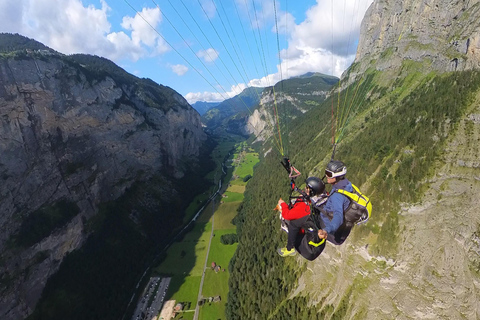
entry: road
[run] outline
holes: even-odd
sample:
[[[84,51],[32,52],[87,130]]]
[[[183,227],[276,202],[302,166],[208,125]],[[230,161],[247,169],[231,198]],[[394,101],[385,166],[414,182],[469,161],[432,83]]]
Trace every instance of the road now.
[[[193,320],[198,320],[199,312],[199,303],[198,303],[202,297],[202,291],[204,280],[205,274],[207,267],[208,260],[209,254],[210,249],[214,231],[214,221],[215,203],[213,197],[212,200],[212,220],[211,233],[207,249],[207,253],[205,259],[203,271],[201,280],[199,288],[199,291],[196,304],[195,312]],[[217,195],[221,187],[221,179],[220,182],[219,188],[217,191]],[[223,167],[222,165],[222,169],[223,171]]]
[[[212,204],[212,222],[211,233],[207,249],[207,253],[205,259],[203,271],[199,289],[195,311],[194,317],[193,320],[198,320],[199,314],[199,306],[198,302],[202,299],[202,290],[204,281],[205,273],[207,269],[208,260],[210,248],[214,233],[214,218],[215,206],[215,202],[213,201]],[[226,174],[226,172],[224,169],[224,164],[222,164],[222,171],[223,173],[219,182],[219,186],[216,193],[211,197],[210,196],[210,200],[213,200],[214,200],[215,195],[216,195],[220,192],[221,188],[222,187],[221,182],[223,178]]]

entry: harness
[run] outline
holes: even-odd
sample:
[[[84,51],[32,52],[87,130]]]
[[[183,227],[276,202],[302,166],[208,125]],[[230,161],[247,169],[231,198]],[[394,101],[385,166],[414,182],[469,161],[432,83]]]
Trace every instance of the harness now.
[[[312,223],[304,229],[312,234],[314,239],[319,241],[310,240],[307,244],[317,247],[321,245],[325,242],[325,239],[318,239],[318,232],[321,228],[317,223],[315,216],[314,206],[312,202],[312,198],[302,190],[297,187],[295,183],[295,179],[302,174],[290,163],[290,160],[286,156],[281,163],[284,167],[289,175],[290,181],[290,187],[289,198],[288,205],[290,210],[296,202],[291,201],[301,199],[305,202],[309,204],[310,208],[310,220]],[[300,194],[299,196],[293,196],[294,191]]]

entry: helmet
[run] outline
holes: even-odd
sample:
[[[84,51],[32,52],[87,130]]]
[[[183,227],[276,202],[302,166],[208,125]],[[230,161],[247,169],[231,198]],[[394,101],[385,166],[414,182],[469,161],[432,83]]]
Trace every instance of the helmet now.
[[[310,196],[318,195],[324,192],[325,188],[325,186],[324,182],[320,179],[312,176],[312,177],[307,178],[305,181],[306,184],[311,190],[309,197]]]
[[[343,177],[347,173],[347,169],[345,165],[342,161],[335,160],[331,160],[327,165],[325,170],[325,174],[328,178],[332,178]]]

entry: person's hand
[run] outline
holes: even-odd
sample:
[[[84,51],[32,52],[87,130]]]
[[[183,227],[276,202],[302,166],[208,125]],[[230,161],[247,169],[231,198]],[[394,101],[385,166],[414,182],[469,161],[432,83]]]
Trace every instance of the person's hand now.
[[[281,204],[286,202],[284,201],[280,198],[278,201],[277,205],[280,207],[281,207]]]
[[[328,235],[328,233],[324,230],[320,229],[319,231],[318,229],[318,237],[321,239],[326,239]]]

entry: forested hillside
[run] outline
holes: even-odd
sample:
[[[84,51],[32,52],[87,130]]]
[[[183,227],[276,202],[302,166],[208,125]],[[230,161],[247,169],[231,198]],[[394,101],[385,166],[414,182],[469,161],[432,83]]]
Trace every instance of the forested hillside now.
[[[212,108],[202,116],[202,120],[207,126],[208,130],[225,130],[230,133],[248,136],[250,133],[255,132],[259,136],[260,127],[265,126],[262,124],[258,124],[258,121],[265,122],[265,119],[269,118],[267,126],[275,126],[275,119],[277,110],[283,126],[292,119],[300,115],[321,103],[326,97],[329,90],[338,82],[338,78],[318,73],[308,73],[302,76],[283,80],[272,86],[264,88],[255,88],[251,87],[245,90],[240,94],[233,98],[223,102],[216,107]],[[282,129],[288,132],[288,128]]]
[[[202,122],[207,126],[208,130],[214,131],[218,128],[221,130],[228,130],[230,126],[228,123],[231,117],[234,119],[242,119],[247,116],[250,109],[258,104],[260,100],[260,96],[263,89],[264,88],[250,87],[241,92],[241,93],[232,98],[225,100],[216,106],[210,109],[202,115]],[[244,130],[240,130],[239,134],[244,134]]]
[[[448,137],[454,133],[480,88],[480,73],[472,71],[424,75],[412,73],[407,77],[394,79],[387,85],[379,81],[386,75],[380,72],[370,72],[361,83],[358,90],[363,96],[363,101],[359,105],[344,137],[339,143],[335,157],[348,165],[348,177],[371,197],[374,207],[372,219],[366,225],[356,228],[349,241],[357,247],[367,244],[369,254],[394,260],[399,252],[401,235],[399,210],[402,203],[414,203],[420,199],[428,186],[426,182],[442,160],[442,155]],[[307,314],[326,315],[328,319],[341,319],[356,314],[359,319],[383,318],[374,312],[369,315],[366,310],[373,307],[375,303],[362,300],[353,308],[352,301],[368,287],[368,283],[376,279],[365,270],[377,268],[374,262],[369,267],[359,266],[361,273],[354,272],[335,295],[341,295],[333,302],[324,300],[332,290],[332,283],[316,283],[308,291],[296,290],[300,276],[307,266],[327,263],[332,251],[327,250],[314,263],[306,264],[304,259],[282,258],[276,254],[276,248],[282,246],[287,238],[280,233],[278,218],[273,209],[279,197],[287,198],[289,179],[280,164],[281,156],[272,150],[257,167],[254,177],[248,186],[243,207],[237,219],[240,241],[238,249],[230,267],[232,272],[228,310],[228,319],[294,319],[308,318]],[[302,180],[309,175],[323,176],[323,169],[331,155],[331,99],[338,99],[335,94],[319,108],[315,108],[291,123],[290,142],[290,157],[295,166],[303,173]],[[351,100],[342,93],[340,101]],[[339,284],[335,276],[328,276],[331,280]],[[352,83],[350,93],[359,84]],[[337,261],[337,268],[341,268],[342,261]],[[290,300],[292,292],[295,298]],[[478,265],[471,265],[478,270]]]

